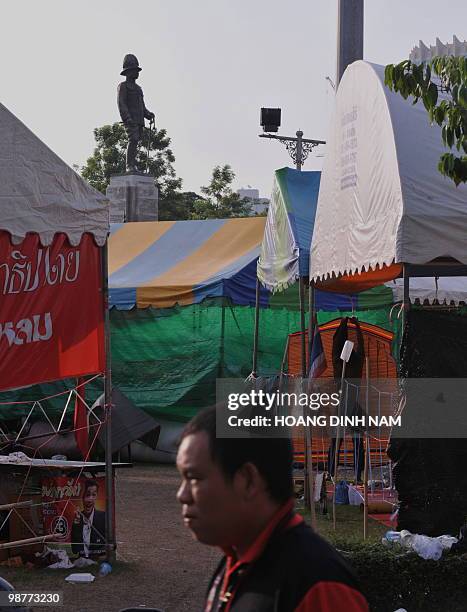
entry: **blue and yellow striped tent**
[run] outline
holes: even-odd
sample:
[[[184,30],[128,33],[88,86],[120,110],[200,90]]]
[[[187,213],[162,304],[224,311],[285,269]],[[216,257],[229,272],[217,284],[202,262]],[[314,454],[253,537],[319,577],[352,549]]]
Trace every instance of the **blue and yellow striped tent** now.
[[[257,263],[263,239],[266,219],[262,217],[225,219],[128,223],[112,226],[109,242],[109,286],[110,290],[113,382],[139,407],[156,417],[185,420],[193,415],[202,407],[215,403],[216,378],[245,378],[251,372],[251,355],[254,324]],[[259,361],[261,375],[273,375],[279,370],[288,334],[300,328],[296,283],[286,291],[273,293],[262,287],[260,297],[262,309],[259,332]],[[328,302],[319,305],[334,312],[341,308],[342,295],[323,293]],[[386,297],[372,294],[366,298],[374,306]],[[352,301],[346,296],[345,307],[351,311]],[[361,306],[362,295],[355,306]],[[388,317],[384,308],[381,316]]]
[[[110,305],[120,309],[145,308],[151,306],[155,308],[167,308],[176,305],[187,305],[199,303],[209,297],[227,297],[235,304],[244,305],[253,304],[255,300],[256,264],[264,231],[265,217],[248,218],[152,222],[117,224],[111,226],[111,235],[109,241],[109,273]],[[263,306],[267,300],[267,291],[262,291]]]

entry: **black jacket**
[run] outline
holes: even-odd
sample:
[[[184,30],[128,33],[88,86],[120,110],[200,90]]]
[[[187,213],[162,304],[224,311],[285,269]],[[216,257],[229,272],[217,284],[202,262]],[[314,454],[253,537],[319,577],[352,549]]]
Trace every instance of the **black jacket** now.
[[[105,552],[105,511],[94,510],[94,515],[91,529],[89,553],[91,554],[100,554]],[[81,515],[79,523],[73,522],[71,535],[72,545],[72,553],[77,554],[84,555],[83,528],[83,518]]]
[[[227,557],[222,560],[209,585],[205,611],[213,612],[368,612],[368,607],[365,599],[359,590],[355,577],[345,562],[333,547],[302,522],[298,522],[292,518],[295,523],[290,529],[282,522],[274,531],[258,558],[249,563],[238,563],[231,569],[226,579]],[[287,518],[289,523],[294,514],[290,513]]]

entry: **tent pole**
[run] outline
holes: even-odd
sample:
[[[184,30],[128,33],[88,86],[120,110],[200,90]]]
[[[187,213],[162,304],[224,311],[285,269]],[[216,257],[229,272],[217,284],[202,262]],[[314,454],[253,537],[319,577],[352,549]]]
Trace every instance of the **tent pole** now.
[[[299,285],[299,292],[300,314],[301,336],[301,373],[304,380],[306,378],[307,370],[306,347],[306,339],[305,335],[306,331],[305,320],[305,287],[304,278],[300,276]]]
[[[364,534],[363,536],[366,540],[368,536],[368,478],[369,456],[370,452],[368,428],[369,404],[369,389],[370,379],[369,358],[365,357],[366,381],[366,403],[365,426],[365,443],[364,450],[365,448],[364,465],[364,521],[363,530]]]
[[[301,333],[300,337],[301,343],[301,368],[302,386],[306,377],[306,355],[305,332],[304,294],[305,289],[303,277],[299,277],[299,301],[300,323],[300,329]],[[307,427],[304,426],[304,492],[305,507],[311,508],[310,500],[311,498],[309,484],[309,455],[308,442]]]
[[[260,283],[258,277],[256,280],[256,288],[255,311],[254,338],[253,349],[253,360],[252,373],[253,377],[257,378],[257,368],[258,346],[259,327],[260,305]]]
[[[305,460],[305,505],[310,508],[312,526],[316,528],[316,519],[314,509],[314,489],[312,465],[312,458],[311,435],[310,429],[305,424],[304,438]],[[301,327],[301,365],[302,383],[304,387],[307,374],[306,343],[305,308],[305,284],[304,277],[300,277],[299,282],[300,321]],[[307,409],[304,406],[304,411]],[[305,418],[308,415],[304,414]]]
[[[314,282],[311,280],[309,287],[309,314],[308,337],[308,371],[311,366],[311,356],[312,344],[314,336],[315,326],[315,289]],[[307,427],[307,438],[308,436],[307,444],[309,448],[310,465],[309,474],[309,486],[311,493],[310,512],[311,510],[311,526],[317,533],[317,525],[314,498],[314,476],[313,467],[312,440],[311,429]],[[319,471],[319,466],[316,470]]]
[[[104,319],[105,359],[104,396],[105,416],[105,477],[106,499],[105,529],[106,543],[106,555],[109,563],[114,563],[116,559],[115,532],[114,501],[113,497],[114,491],[114,475],[112,461],[111,407],[112,399],[111,368],[110,325],[109,308],[108,275],[108,244],[107,241],[101,250],[102,258],[102,284]]]
[[[309,368],[311,365],[311,352],[315,329],[315,321],[316,317],[315,304],[315,288],[314,281],[311,281],[309,288],[309,314],[308,337],[308,358]]]
[[[288,356],[289,346],[289,342],[290,338],[291,337],[287,336],[285,347],[281,364],[281,372],[280,370],[278,389],[279,393],[282,393],[284,374],[284,372]]]
[[[220,355],[218,373],[218,378],[223,378],[224,374],[225,347],[225,301],[226,297],[222,297],[221,326],[220,349]]]
[[[404,333],[405,326],[407,318],[407,314],[410,309],[410,270],[408,264],[403,263],[403,310],[402,329],[402,333]]]
[[[340,418],[342,414],[343,393],[345,377],[346,365],[345,359],[342,364],[342,370],[340,387],[339,396],[338,415],[339,419],[336,431],[334,459],[333,482],[334,480],[333,507],[333,529],[336,530],[336,524],[337,520],[336,515],[336,499],[337,479],[339,458],[340,426]],[[346,406],[345,414],[346,414],[347,408]]]

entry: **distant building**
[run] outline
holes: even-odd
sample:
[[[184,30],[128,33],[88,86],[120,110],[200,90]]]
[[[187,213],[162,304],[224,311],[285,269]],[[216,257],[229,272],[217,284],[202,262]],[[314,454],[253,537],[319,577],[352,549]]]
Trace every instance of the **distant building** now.
[[[428,47],[423,41],[419,40],[419,46],[414,47],[411,52],[409,58],[412,62],[417,63],[427,62],[437,56],[444,56],[451,55],[459,57],[462,56],[467,56],[467,40],[462,42],[455,36],[453,36],[453,43],[444,44],[436,37],[436,45]]]
[[[246,199],[250,201],[252,206],[252,214],[260,214],[268,210],[269,202],[269,198],[260,198],[259,194],[259,190],[254,188],[249,187],[238,189],[236,192],[241,199]]]

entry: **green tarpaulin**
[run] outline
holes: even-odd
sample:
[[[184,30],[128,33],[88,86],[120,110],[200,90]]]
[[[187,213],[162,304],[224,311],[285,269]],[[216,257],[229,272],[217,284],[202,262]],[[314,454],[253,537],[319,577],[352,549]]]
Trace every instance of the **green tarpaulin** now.
[[[163,309],[135,309],[123,312],[113,308],[111,312],[112,372],[113,383],[138,406],[153,416],[162,416],[175,420],[186,420],[202,407],[212,404],[215,400],[215,380],[219,377],[247,377],[251,370],[254,320],[254,307],[233,305],[225,298],[203,300],[201,304]],[[300,329],[297,289],[296,285],[273,297],[268,308],[260,309],[260,319],[258,364],[260,375],[273,375],[279,373],[287,336]],[[365,299],[368,310],[355,312],[360,319],[390,329],[389,312],[392,302],[392,292],[383,286],[366,293]],[[62,381],[51,385],[42,385],[2,395],[0,401],[32,399],[39,399],[66,388],[66,382]],[[0,405],[0,419],[14,417],[29,412],[30,406]],[[51,415],[59,415],[65,402],[61,398],[44,403]],[[318,313],[320,323],[352,312],[322,312]],[[92,398],[102,391],[102,383],[93,386],[88,396]]]

